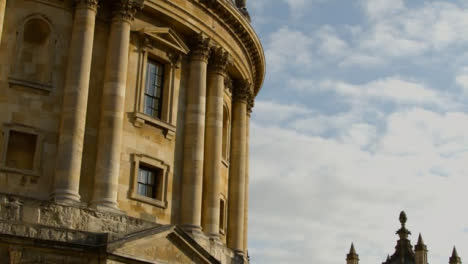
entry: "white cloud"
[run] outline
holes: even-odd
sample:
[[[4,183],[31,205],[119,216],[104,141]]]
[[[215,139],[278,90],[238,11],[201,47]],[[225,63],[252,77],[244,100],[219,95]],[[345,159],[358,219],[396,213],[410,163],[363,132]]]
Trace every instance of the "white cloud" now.
[[[458,73],[455,79],[456,79],[457,86],[458,84],[462,89],[463,93],[466,95],[468,95],[468,67],[463,67]]]
[[[449,95],[443,93],[438,90],[429,88],[422,82],[407,80],[397,76],[374,80],[367,83],[359,84],[352,84],[347,82],[332,80],[326,80],[318,82],[314,80],[302,79],[291,79],[288,86],[300,90],[313,92],[328,91],[333,91],[347,100],[361,104],[364,102],[372,100],[377,101],[388,101],[396,104],[419,105],[432,105],[446,108],[457,107],[456,103],[450,99]]]
[[[341,262],[353,240],[363,263],[382,261],[395,245],[396,239],[394,232],[399,226],[397,218],[399,210],[406,209],[409,215],[408,227],[416,234],[422,232],[432,251],[443,252],[446,246],[443,241],[452,241],[461,245],[468,243],[468,238],[461,233],[468,219],[468,215],[462,210],[447,209],[447,202],[467,199],[463,188],[468,184],[466,162],[468,155],[468,114],[453,112],[441,114],[419,108],[404,110],[383,117],[384,131],[378,134],[374,125],[362,122],[360,117],[355,117],[356,121],[339,128],[345,132],[331,138],[299,133],[294,123],[285,128],[261,125],[254,121],[252,125],[252,141],[251,213],[252,225],[250,229],[253,261],[257,263],[310,263],[311,258],[318,263],[328,264]],[[443,257],[432,253],[432,262],[448,258],[449,250]],[[437,223],[444,222],[444,228],[437,228]],[[366,145],[374,145],[369,149],[362,149]]]
[[[312,63],[312,57],[311,46],[313,42],[312,38],[299,31],[292,30],[287,27],[283,27],[270,35],[268,43],[266,45],[266,55],[268,62],[270,72],[277,72],[292,65],[310,66]]]
[[[393,14],[406,8],[403,0],[362,0],[361,3],[363,5],[364,9],[369,17],[376,19],[383,18],[381,17],[388,15]]]

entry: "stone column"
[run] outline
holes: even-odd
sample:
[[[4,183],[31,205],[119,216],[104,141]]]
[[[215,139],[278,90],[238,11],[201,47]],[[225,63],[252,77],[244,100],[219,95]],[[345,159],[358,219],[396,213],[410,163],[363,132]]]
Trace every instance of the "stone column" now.
[[[247,252],[248,248],[248,221],[249,199],[249,180],[250,172],[249,174],[250,166],[249,158],[250,150],[250,121],[253,105],[254,107],[254,96],[250,96],[248,101],[247,108],[246,134],[246,152],[245,156],[246,158],[245,179],[246,177],[245,184],[245,195],[244,218],[244,251]]]
[[[5,16],[6,4],[7,0],[0,0],[0,44],[1,44],[3,29],[4,20]]]
[[[223,118],[224,86],[225,72],[229,57],[228,53],[221,48],[216,48],[212,54],[209,66],[208,78],[206,116],[206,132],[205,136],[204,161],[203,194],[202,227],[205,233],[212,238],[219,238],[220,208],[220,187],[221,177]]]
[[[79,190],[86,117],[89,86],[93,46],[95,24],[98,0],[76,0],[76,4],[73,28],[68,60],[66,79],[64,89],[62,112],[56,165],[55,172],[55,184],[52,199],[57,202],[62,203],[75,203],[80,201]]]
[[[244,229],[245,189],[246,156],[247,126],[247,105],[250,92],[250,84],[245,82],[241,82],[234,87],[233,96],[232,127],[231,162],[229,182],[229,209],[228,232],[227,240],[228,246],[240,255],[244,255]]]
[[[120,165],[121,145],[124,115],[124,107],[126,86],[130,36],[130,24],[138,10],[142,7],[141,2],[134,0],[119,0],[114,2],[114,11],[112,21],[107,53],[107,61],[101,105],[101,109],[98,138],[98,146],[92,207],[104,210],[117,210],[117,205],[118,179],[119,179]]]
[[[205,124],[207,66],[210,50],[209,39],[204,37],[200,34],[195,39],[190,60],[190,72],[187,90],[186,115],[184,137],[184,154],[182,184],[181,207],[181,216],[180,221],[185,230],[192,233],[201,231],[202,192],[203,178],[204,150]]]

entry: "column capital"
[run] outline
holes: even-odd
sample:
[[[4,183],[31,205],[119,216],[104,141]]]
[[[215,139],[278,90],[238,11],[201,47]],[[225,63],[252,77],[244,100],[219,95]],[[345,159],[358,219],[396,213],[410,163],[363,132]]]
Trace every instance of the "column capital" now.
[[[223,48],[218,46],[213,48],[211,53],[209,65],[209,69],[217,73],[225,75],[224,74],[226,73],[227,67],[230,61],[230,56],[228,52]]]
[[[181,54],[178,52],[170,52],[167,54],[169,59],[171,63],[171,66],[175,68],[180,68],[180,67],[182,60],[182,54]]]
[[[118,0],[114,2],[113,16],[113,20],[121,20],[127,22],[131,22],[134,18],[137,13],[137,12],[141,10],[143,6],[143,2],[140,0]]]
[[[249,81],[245,80],[240,80],[238,81],[237,81],[233,91],[233,97],[234,101],[241,101],[247,103],[248,103],[248,101],[251,96],[251,89],[250,89],[252,84]]]
[[[97,11],[99,5],[99,0],[74,0],[75,4],[77,9],[90,9],[94,11]]]
[[[201,32],[194,37],[192,41],[193,45],[191,57],[192,60],[199,60],[203,61],[207,63],[210,56],[210,51],[211,49],[210,44],[211,40],[208,37],[204,36]]]

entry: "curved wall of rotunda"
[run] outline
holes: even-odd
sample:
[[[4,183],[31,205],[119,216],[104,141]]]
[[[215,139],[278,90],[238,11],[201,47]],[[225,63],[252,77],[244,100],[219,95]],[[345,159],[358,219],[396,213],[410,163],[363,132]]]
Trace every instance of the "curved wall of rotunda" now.
[[[188,235],[223,263],[230,263],[224,255],[239,256],[245,259],[247,255],[249,123],[254,100],[262,85],[265,73],[265,60],[261,44],[251,25],[244,0],[0,0],[0,152],[0,195],[7,205],[11,200],[19,204],[18,221],[48,226],[44,204],[125,217],[160,226],[176,226],[178,231]],[[216,247],[233,252],[223,254],[208,250]],[[31,208],[40,215],[27,220],[31,213],[24,213]],[[56,228],[69,228],[53,222]],[[97,230],[84,228],[85,232]]]

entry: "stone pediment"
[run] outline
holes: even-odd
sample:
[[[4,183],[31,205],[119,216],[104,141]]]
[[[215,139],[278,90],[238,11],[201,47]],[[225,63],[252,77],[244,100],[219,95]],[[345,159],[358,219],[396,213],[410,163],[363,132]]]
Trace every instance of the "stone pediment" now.
[[[171,49],[176,50],[184,54],[188,54],[190,50],[184,42],[181,37],[178,36],[172,29],[164,27],[145,27],[136,31],[141,34],[150,38],[150,39],[162,44]]]
[[[148,263],[171,263],[190,264],[194,263],[207,264],[220,264],[220,262],[212,256],[185,232],[180,228],[176,226],[162,226],[136,233],[114,242],[108,244],[108,253],[109,259],[124,263],[139,263],[143,264]]]

